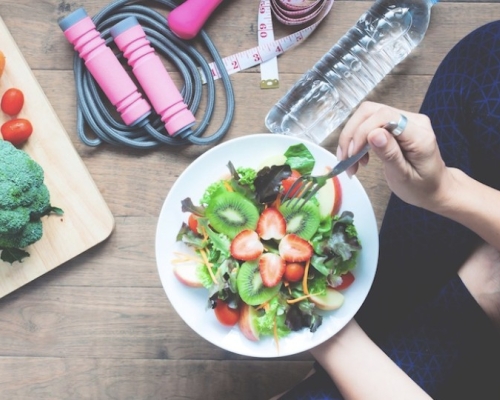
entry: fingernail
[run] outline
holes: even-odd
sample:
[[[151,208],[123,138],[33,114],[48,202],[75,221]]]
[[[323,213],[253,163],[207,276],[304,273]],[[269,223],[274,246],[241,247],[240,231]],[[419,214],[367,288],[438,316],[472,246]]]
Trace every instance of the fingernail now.
[[[387,143],[387,139],[386,135],[382,132],[378,132],[372,139],[372,144],[377,147],[384,147]]]
[[[336,156],[338,160],[342,160],[342,150],[340,146],[337,147]]]
[[[352,140],[349,144],[348,150],[348,154],[347,152],[348,157],[351,157],[353,153],[354,143]]]

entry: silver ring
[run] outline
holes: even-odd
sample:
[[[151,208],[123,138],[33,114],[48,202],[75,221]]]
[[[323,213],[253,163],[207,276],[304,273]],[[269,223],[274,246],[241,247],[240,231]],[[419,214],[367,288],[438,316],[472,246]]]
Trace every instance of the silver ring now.
[[[395,126],[392,130],[391,128],[391,133],[395,136],[399,136],[405,130],[408,121],[406,116],[402,114],[400,114],[400,118],[397,124],[394,122],[389,123],[394,126],[395,124]]]

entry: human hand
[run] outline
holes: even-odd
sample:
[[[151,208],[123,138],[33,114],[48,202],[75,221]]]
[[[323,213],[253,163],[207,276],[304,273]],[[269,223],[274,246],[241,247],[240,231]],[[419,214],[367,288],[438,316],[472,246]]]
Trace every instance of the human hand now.
[[[452,178],[440,154],[435,135],[428,117],[422,114],[411,113],[373,102],[363,102],[346,124],[340,135],[337,157],[343,159],[357,152],[367,141],[370,145],[372,150],[383,162],[386,180],[391,190],[405,202],[432,210],[434,204],[438,204],[446,193],[446,188]],[[398,121],[402,113],[407,117],[408,123],[402,134],[396,137],[381,127],[390,121]],[[350,175],[357,172],[358,164],[349,170]],[[360,163],[365,165],[368,161],[367,155]]]

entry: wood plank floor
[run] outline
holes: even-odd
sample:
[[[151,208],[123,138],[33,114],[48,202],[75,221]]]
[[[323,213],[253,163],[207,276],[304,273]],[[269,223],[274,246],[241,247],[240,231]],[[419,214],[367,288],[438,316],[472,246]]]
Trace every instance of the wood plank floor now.
[[[171,306],[160,283],[156,265],[154,243],[157,218],[165,196],[179,175],[206,147],[165,148],[149,151],[130,150],[105,145],[98,148],[86,147],[76,136],[76,102],[73,75],[73,52],[57,25],[57,20],[82,5],[92,16],[109,3],[102,0],[73,1],[47,0],[34,2],[29,0],[1,0],[0,15],[11,32],[115,217],[116,228],[108,240],[10,294],[0,300],[0,399],[185,399],[265,399],[288,388],[310,369],[313,359],[308,353],[273,359],[257,359],[228,353],[202,339],[184,323]],[[424,42],[370,94],[369,99],[417,112],[434,72],[445,55],[459,39],[481,25],[500,18],[500,4],[495,1],[441,1],[433,9],[431,23]],[[327,51],[373,2],[337,0],[330,13],[309,39],[279,58],[280,89],[260,90],[260,69],[256,67],[231,76],[236,98],[236,114],[230,130],[223,140],[265,131],[264,116],[271,107],[304,72]],[[205,27],[223,57],[256,46],[258,1],[226,1]],[[379,163],[374,160],[358,174],[372,202],[379,224],[382,219],[389,194]],[[208,133],[215,131],[223,118],[225,102],[219,83],[216,112]],[[336,140],[333,134],[322,145],[335,151]],[[277,25],[276,36],[280,37],[290,31]],[[178,72],[171,72],[176,80],[180,79]],[[158,7],[166,15],[167,9]]]

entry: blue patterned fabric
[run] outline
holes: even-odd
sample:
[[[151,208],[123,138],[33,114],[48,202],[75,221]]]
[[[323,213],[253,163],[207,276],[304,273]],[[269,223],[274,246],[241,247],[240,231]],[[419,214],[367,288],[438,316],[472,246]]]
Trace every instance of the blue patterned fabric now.
[[[390,199],[380,232],[380,254],[377,275],[368,297],[356,317],[361,326],[384,351],[413,379],[435,399],[500,399],[500,338],[485,315],[463,285],[456,273],[478,242],[477,235],[457,223],[422,209],[407,205],[394,195]],[[476,29],[459,42],[444,59],[433,78],[420,111],[430,117],[443,158],[448,166],[459,168],[479,181],[500,190],[500,20]],[[342,399],[335,385],[318,365],[317,372],[288,393],[282,400],[301,399]]]

